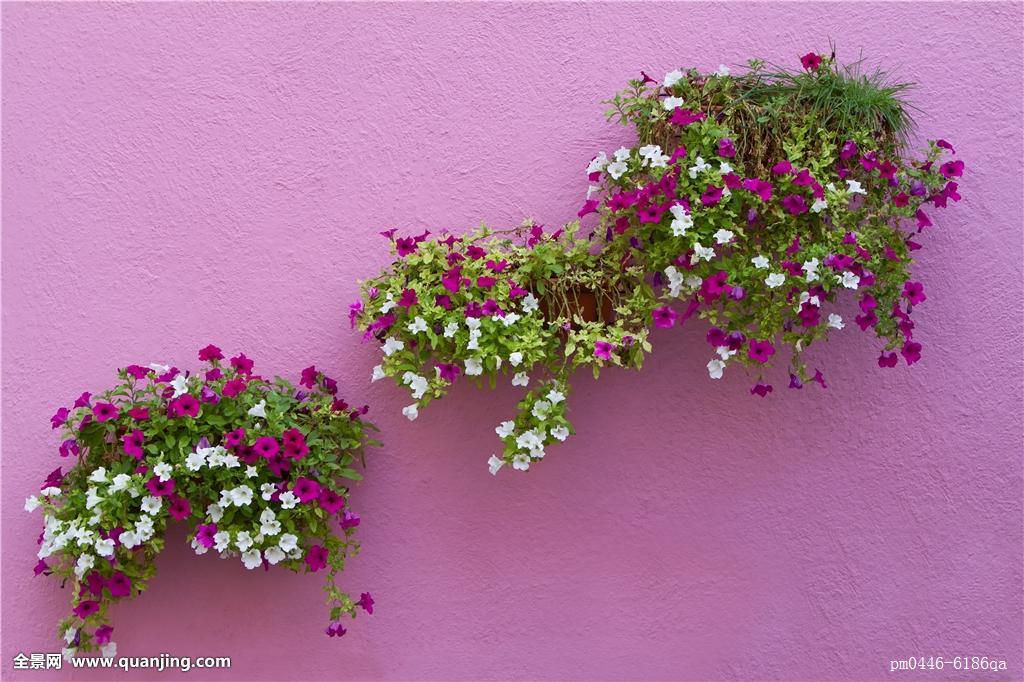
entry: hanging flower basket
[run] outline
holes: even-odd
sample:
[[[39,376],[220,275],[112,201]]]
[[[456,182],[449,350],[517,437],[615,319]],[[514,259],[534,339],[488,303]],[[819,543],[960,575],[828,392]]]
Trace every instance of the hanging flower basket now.
[[[373,600],[368,592],[355,601],[335,585],[335,579],[359,547],[353,536],[361,517],[348,507],[349,486],[362,478],[357,469],[366,447],[378,444],[368,435],[377,429],[363,418],[367,407],[354,409],[337,396],[337,384],[311,366],[303,371],[299,391],[283,378],[267,379],[253,373],[254,363],[242,353],[226,362],[219,348],[210,345],[198,353],[207,366],[196,374],[161,365],[133,365],[119,371],[119,383],[101,394],[82,393],[71,408],[61,407],[50,421],[64,435],[59,454],[69,462],[50,473],[37,493],[26,500],[26,511],[41,510],[44,520],[35,574],[54,575],[69,587],[73,613],[57,626],[67,654],[98,649],[106,656],[115,656],[111,610],[118,601],[143,593],[155,574],[154,560],[164,547],[166,527],[175,522],[189,527],[189,543],[197,555],[214,552],[250,570],[274,566],[326,575],[331,637],[345,634],[341,615],[355,616],[358,606],[372,614]]]

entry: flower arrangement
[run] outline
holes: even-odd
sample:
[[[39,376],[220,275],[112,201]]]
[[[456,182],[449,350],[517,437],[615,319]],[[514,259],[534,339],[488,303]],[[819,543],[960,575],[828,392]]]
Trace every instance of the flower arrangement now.
[[[109,609],[117,600],[143,593],[154,574],[154,559],[164,547],[166,526],[175,521],[189,525],[191,547],[200,555],[212,550],[222,557],[238,557],[247,569],[279,565],[294,571],[325,572],[330,621],[328,636],[345,635],[341,615],[356,616],[357,606],[372,614],[373,596],[364,592],[356,602],[336,586],[334,579],[360,548],[353,535],[361,517],[348,508],[348,482],[361,480],[355,465],[366,447],[378,444],[369,435],[376,427],[363,419],[367,407],[354,409],[337,396],[337,383],[311,366],[302,372],[299,391],[283,378],[267,379],[253,373],[254,362],[242,353],[226,362],[219,348],[209,345],[198,353],[204,371],[192,374],[166,365],[130,366],[119,371],[119,383],[101,394],[82,393],[71,408],[61,407],[52,418],[52,427],[63,432],[60,455],[74,460],[66,474],[60,466],[48,475],[39,493],[26,499],[26,511],[43,510],[44,522],[35,574],[58,575],[63,585],[71,583],[72,615],[61,621],[57,630],[66,643],[65,655],[100,649],[105,657],[115,655]]]
[[[773,391],[770,367],[785,356],[790,389],[812,382],[828,387],[820,369],[811,373],[802,357],[809,346],[848,326],[835,307],[848,295],[857,299],[856,325],[882,339],[879,367],[918,362],[922,346],[913,336],[912,309],[926,300],[923,285],[909,275],[918,233],[933,225],[927,210],[961,200],[957,182],[965,167],[946,140],[931,141],[919,160],[906,152],[912,122],[903,96],[909,85],[890,83],[883,72],[864,73],[859,65],[841,66],[831,57],[808,53],[796,72],[768,68],[754,59],[745,73],[734,76],[725,66],[713,73],[673,70],[660,83],[643,73],[611,101],[610,117],[635,128],[638,144],[594,156],[586,170],[590,184],[580,221],[550,234],[533,224],[500,234],[481,228],[460,238],[398,237],[393,229],[383,233],[392,241],[397,258],[380,275],[364,283],[360,300],[352,306],[351,323],[381,342],[385,360],[373,370],[373,381],[386,376],[409,388],[414,402],[402,411],[412,420],[432,398],[440,397],[461,374],[495,381],[510,374],[513,385],[528,387],[534,370],[543,374],[519,405],[519,415],[495,428],[505,445],[503,456],[489,459],[492,474],[508,463],[522,471],[544,456],[546,446],[571,434],[565,407],[568,374],[581,365],[641,368],[651,327],[671,328],[693,318],[708,320],[709,377],[719,379],[729,365],[742,364],[757,376],[750,393],[764,397]],[[593,292],[612,312],[585,319],[571,303],[579,290]]]

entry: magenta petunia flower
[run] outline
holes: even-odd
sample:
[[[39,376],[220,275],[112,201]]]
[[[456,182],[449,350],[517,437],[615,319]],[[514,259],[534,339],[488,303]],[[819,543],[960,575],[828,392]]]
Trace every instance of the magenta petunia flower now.
[[[125,368],[125,371],[130,375],[136,379],[143,379],[150,373],[151,369],[136,364],[132,364]]]
[[[749,390],[752,395],[756,394],[763,398],[773,391],[773,387],[771,385],[763,383],[759,381]]]
[[[907,340],[899,351],[906,361],[909,366],[920,360],[922,347],[920,343],[911,340]]]
[[[784,175],[789,174],[793,171],[793,166],[789,160],[783,160],[772,167],[771,171],[773,175]]]
[[[235,397],[244,391],[246,387],[246,381],[241,378],[235,378],[226,382],[222,390],[222,395],[226,397]]]
[[[460,369],[458,365],[453,363],[438,363],[436,366],[438,370],[438,374],[439,378],[452,383],[456,380],[460,373]]]
[[[742,180],[738,175],[732,172],[730,172],[723,175],[722,178],[726,186],[731,191],[740,189],[742,186]]]
[[[220,396],[212,389],[208,385],[203,385],[200,392],[200,398],[202,402],[210,404],[217,404],[220,400]]]
[[[310,366],[302,370],[299,385],[312,389],[315,387],[318,373],[315,366]]]
[[[291,470],[291,460],[286,457],[283,452],[279,452],[266,460],[267,466],[271,471],[275,475],[279,477],[283,476]]]
[[[792,179],[792,183],[797,186],[811,186],[817,183],[807,168],[805,168],[796,173]]]
[[[117,418],[120,415],[118,409],[113,404],[104,402],[102,403],[96,403],[92,409],[92,413],[98,422],[102,422]]]
[[[886,160],[878,165],[878,171],[883,179],[891,180],[895,179],[895,176],[899,168],[889,160]]]
[[[811,71],[815,71],[818,70],[822,62],[821,56],[813,52],[809,52],[800,58],[801,63],[804,69]]]
[[[812,328],[817,326],[820,322],[820,308],[808,302],[802,303],[798,316],[801,322],[801,326],[805,328]]]
[[[416,240],[413,237],[397,238],[395,241],[396,250],[399,257],[404,257],[416,252],[418,248]]]
[[[319,497],[321,489],[318,483],[311,479],[304,477],[299,477],[293,486],[292,490],[302,503],[307,503],[313,501]]]
[[[144,455],[142,447],[145,440],[144,432],[139,429],[134,429],[131,433],[125,434],[122,438],[124,452],[128,455],[138,460],[142,459]]]
[[[189,394],[184,394],[173,400],[169,404],[169,410],[172,417],[180,417],[185,416],[194,418],[198,415],[200,408],[200,403],[195,397]]]
[[[790,377],[789,388],[794,389],[803,389],[803,383],[799,377],[796,374],[790,373]]]
[[[701,201],[704,206],[713,206],[720,202],[723,195],[723,188],[718,187],[709,184],[704,193],[700,196]]]
[[[344,636],[347,632],[347,631],[340,622],[334,622],[329,625],[325,631],[328,636],[333,637],[337,636],[338,637]]]
[[[803,196],[792,194],[784,197],[782,200],[783,207],[791,214],[798,215],[808,212],[808,207]]]
[[[61,472],[62,467],[58,467],[48,474],[41,488],[54,487],[60,487],[64,481],[64,476]]]
[[[74,614],[79,618],[84,620],[99,611],[99,602],[92,600],[87,600],[79,603],[73,610]]]
[[[600,202],[598,199],[587,199],[576,215],[580,218],[582,218],[592,213],[597,213]]]
[[[51,423],[52,429],[56,429],[65,424],[70,414],[69,408],[61,407],[57,411],[51,418]]]
[[[208,548],[212,548],[215,542],[214,540],[214,536],[218,531],[215,523],[197,525],[195,538],[196,542],[202,546]]]
[[[34,568],[34,576],[37,576],[41,574],[46,575],[51,575],[52,571],[44,559],[39,559],[39,560]]]
[[[900,192],[893,196],[893,205],[899,207],[904,207],[908,205],[909,201],[909,196],[904,192]]]
[[[470,258],[474,260],[478,260],[486,256],[486,250],[478,246],[474,245],[469,245],[466,250],[466,255]]]
[[[360,524],[361,520],[360,516],[356,513],[350,510],[346,509],[343,513],[342,519],[339,526],[343,529],[353,528],[356,527]]]
[[[858,149],[856,142],[852,140],[847,140],[842,146],[840,150],[840,160],[846,160],[857,155]]]
[[[855,316],[855,321],[862,331],[865,331],[869,328],[874,326],[878,321],[876,314],[871,310]]]
[[[189,502],[185,499],[174,494],[170,499],[168,510],[171,517],[177,520],[182,520],[188,517],[191,513],[191,508]]]
[[[206,381],[216,381],[222,378],[223,374],[222,370],[218,367],[215,367],[205,372],[205,377]]]
[[[477,278],[476,283],[477,286],[485,289],[493,287],[496,283],[496,278],[489,276],[481,276]]]
[[[695,112],[689,109],[680,108],[675,109],[670,117],[669,122],[674,125],[683,127],[702,120],[706,117],[703,112]]]
[[[923,286],[920,282],[908,281],[905,282],[902,294],[912,305],[916,305],[928,299],[924,293]]]
[[[762,364],[767,362],[770,358],[776,352],[771,342],[766,340],[752,340],[748,344],[748,357]]]
[[[160,497],[170,496],[175,491],[175,481],[172,477],[162,482],[158,477],[155,476],[146,481],[145,486],[153,496]]]
[[[723,138],[718,141],[718,155],[727,158],[733,158],[737,154],[732,140],[728,138]]]
[[[768,181],[755,178],[745,178],[742,183],[742,188],[757,195],[764,202],[771,201],[773,188],[772,184]]]
[[[253,360],[246,357],[244,353],[230,359],[230,364],[236,369],[239,374],[246,375],[250,375],[252,372],[254,364]]]
[[[950,181],[937,193],[931,199],[937,207],[946,208],[948,200],[952,200],[958,203],[962,198],[958,191],[958,183]]]
[[[329,555],[328,550],[319,545],[313,545],[308,549],[304,559],[310,572],[316,572],[322,569],[326,568]]]
[[[74,408],[85,407],[90,407],[91,392],[83,392],[75,401],[73,405]]]
[[[103,625],[95,630],[94,635],[95,643],[100,646],[108,644],[111,640],[113,628],[109,625]]]
[[[350,328],[355,329],[359,315],[363,312],[363,306],[362,301],[356,301],[349,305],[349,312],[348,314],[350,322]]]
[[[960,177],[963,175],[964,165],[963,161],[959,160],[951,161],[945,163],[940,166],[940,173],[947,178]]]
[[[210,344],[199,351],[198,355],[198,359],[202,361],[223,360],[223,355],[221,349],[214,345]]]
[[[408,311],[413,306],[419,303],[417,293],[414,289],[406,288],[402,292],[397,303],[397,305],[404,308]]]
[[[355,603],[370,615],[373,614],[374,601],[370,593],[362,593],[359,600]]]
[[[87,592],[97,597],[102,597],[102,592],[108,583],[98,571],[92,570],[86,577],[85,585]]]
[[[525,296],[530,292],[526,289],[517,285],[514,281],[509,281],[509,298],[513,299]]]
[[[894,352],[890,352],[882,351],[878,359],[878,366],[882,368],[888,368],[895,367],[898,363],[898,355]]]
[[[483,315],[490,317],[493,316],[505,317],[505,313],[494,299],[487,299],[481,308]]]
[[[279,445],[277,440],[270,436],[265,436],[257,439],[253,445],[254,451],[262,457],[269,460],[279,453]]]
[[[656,327],[663,328],[672,328],[674,325],[678,316],[675,310],[669,306],[662,306],[652,311],[652,317]]]
[[[615,347],[611,344],[602,340],[597,340],[594,344],[594,356],[604,360],[611,360],[611,353]]]
[[[130,596],[132,584],[130,579],[127,575],[120,571],[115,571],[111,576],[107,582],[107,587],[112,597],[125,597]]]
[[[65,439],[59,447],[60,456],[63,457],[77,456],[80,450],[77,442],[73,439]]]
[[[326,512],[333,515],[339,512],[345,505],[345,499],[329,488],[323,487],[320,492],[318,499],[319,506]]]
[[[811,380],[820,384],[824,390],[828,388],[823,375],[819,369],[816,369],[814,375]]]

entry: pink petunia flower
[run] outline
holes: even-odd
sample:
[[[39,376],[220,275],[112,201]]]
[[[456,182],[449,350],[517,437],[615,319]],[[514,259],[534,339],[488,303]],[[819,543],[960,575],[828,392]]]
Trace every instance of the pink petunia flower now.
[[[594,356],[604,360],[611,360],[611,353],[615,347],[612,344],[602,340],[597,340],[594,344]]]
[[[748,343],[748,357],[762,364],[767,362],[776,351],[770,341],[752,340]]]
[[[168,512],[171,517],[177,520],[182,520],[188,517],[191,513],[190,503],[185,499],[176,495],[171,496],[168,508]]]
[[[134,429],[131,433],[125,434],[122,438],[124,452],[128,455],[136,459],[141,461],[144,455],[142,447],[145,440],[145,436],[143,431],[139,429]]]
[[[101,403],[96,403],[92,409],[92,414],[98,422],[102,422],[117,418],[119,414],[117,407],[110,403],[103,402]]]

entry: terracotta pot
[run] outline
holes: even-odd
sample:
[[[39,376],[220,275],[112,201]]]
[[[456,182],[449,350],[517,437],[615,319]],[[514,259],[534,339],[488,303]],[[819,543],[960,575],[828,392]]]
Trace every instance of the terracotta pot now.
[[[552,303],[549,296],[541,297],[539,304],[540,311],[545,318],[551,319],[559,314],[564,314],[568,312],[570,319],[578,315],[584,322],[595,322],[600,321],[606,324],[611,324],[614,320],[614,312],[611,298],[607,296],[601,296],[600,311],[598,309],[598,298],[594,291],[583,289],[570,289],[567,293],[569,310],[552,310]],[[577,325],[573,321],[573,326]]]

